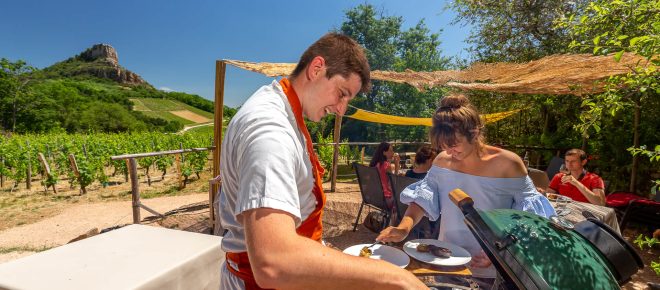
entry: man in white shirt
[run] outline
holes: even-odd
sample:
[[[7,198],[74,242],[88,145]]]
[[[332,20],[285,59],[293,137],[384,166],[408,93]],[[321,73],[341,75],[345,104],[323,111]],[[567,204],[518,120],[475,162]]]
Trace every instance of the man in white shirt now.
[[[226,232],[222,246],[227,255],[226,263],[222,269],[222,289],[258,289],[265,288],[288,289],[422,289],[426,288],[414,275],[387,262],[350,256],[322,245],[322,214],[325,198],[321,184],[323,170],[313,150],[310,137],[303,120],[303,116],[316,123],[329,113],[343,115],[349,102],[360,91],[368,91],[370,83],[370,69],[363,49],[351,38],[331,32],[318,40],[305,51],[291,76],[261,88],[248,99],[229,124],[222,144],[221,171],[223,183],[218,216]]]

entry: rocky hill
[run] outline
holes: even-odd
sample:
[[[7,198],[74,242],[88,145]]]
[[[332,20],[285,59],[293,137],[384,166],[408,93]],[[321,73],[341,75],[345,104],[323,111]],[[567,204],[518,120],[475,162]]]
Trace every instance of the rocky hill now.
[[[30,68],[16,75],[0,74],[0,133],[4,130],[19,133],[36,133],[53,131],[74,133],[97,132],[124,132],[155,131],[176,132],[182,129],[184,124],[205,121],[212,119],[214,108],[213,102],[198,95],[172,91],[167,92],[156,89],[137,74],[128,70],[120,65],[117,51],[109,44],[97,44],[74,56],[43,69]],[[142,100],[142,103],[155,104],[156,108],[134,110],[135,103],[131,100]],[[9,62],[8,67],[25,65],[28,61],[19,60],[15,63]],[[225,115],[231,111],[225,106]]]
[[[108,79],[123,85],[129,85],[133,86],[138,85],[153,87],[137,74],[126,69],[119,65],[119,61],[117,52],[111,45],[105,44],[95,44],[78,55],[44,69],[44,72],[50,77],[54,77],[58,76],[65,77],[74,77],[79,76],[83,77],[90,76],[102,79]]]

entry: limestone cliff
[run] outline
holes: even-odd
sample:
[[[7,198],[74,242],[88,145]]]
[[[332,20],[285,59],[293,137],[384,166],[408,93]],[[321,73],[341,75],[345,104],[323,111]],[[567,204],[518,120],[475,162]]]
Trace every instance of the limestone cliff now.
[[[51,74],[57,74],[68,77],[85,75],[89,75],[100,78],[110,79],[124,85],[145,85],[151,87],[144,79],[137,74],[130,71],[119,65],[118,55],[116,50],[111,45],[105,44],[95,44],[78,55],[45,69],[45,71]]]

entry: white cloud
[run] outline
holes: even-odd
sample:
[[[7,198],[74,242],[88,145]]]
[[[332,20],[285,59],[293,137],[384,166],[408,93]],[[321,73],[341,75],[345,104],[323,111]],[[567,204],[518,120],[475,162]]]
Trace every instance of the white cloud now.
[[[167,92],[172,92],[173,90],[173,89],[166,87],[160,87],[159,90]]]

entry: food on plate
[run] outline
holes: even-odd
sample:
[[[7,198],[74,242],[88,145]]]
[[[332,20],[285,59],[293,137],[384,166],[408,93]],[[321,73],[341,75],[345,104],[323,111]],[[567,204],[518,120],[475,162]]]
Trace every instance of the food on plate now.
[[[442,258],[449,258],[451,255],[451,250],[450,250],[446,248],[428,244],[420,243],[416,248],[417,251],[425,253],[429,253],[429,252],[435,256]]]
[[[432,245],[421,243],[416,247],[416,249],[417,251],[422,252],[429,252],[430,250],[430,246],[432,246]]]
[[[547,198],[551,200],[555,200],[559,198],[559,195],[558,194],[550,193],[548,195],[547,193]]]
[[[443,247],[434,246],[432,250],[431,248],[431,253],[436,256],[442,258],[450,258],[451,256],[452,251],[448,249]]]
[[[372,254],[371,248],[370,250],[369,247],[364,246],[360,251],[359,256],[362,257],[370,257]]]

